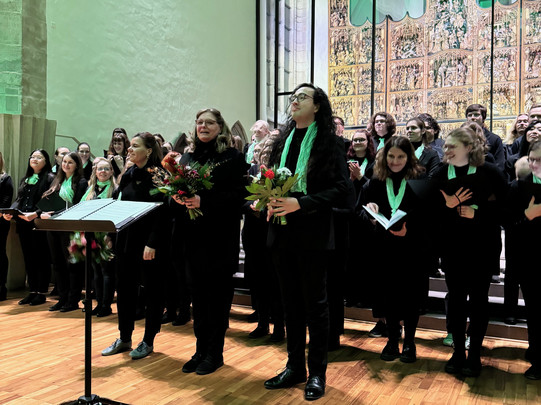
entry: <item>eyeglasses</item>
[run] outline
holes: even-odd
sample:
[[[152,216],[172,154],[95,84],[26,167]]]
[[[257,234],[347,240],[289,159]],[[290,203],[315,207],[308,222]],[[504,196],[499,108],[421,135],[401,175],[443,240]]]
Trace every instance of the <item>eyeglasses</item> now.
[[[375,123],[381,123],[379,124],[383,123],[386,123],[386,119],[377,119],[376,118]]]
[[[541,157],[539,158],[528,157],[528,162],[534,164],[541,164]]]
[[[97,170],[95,171],[100,172],[108,172],[112,170],[108,167],[99,167],[95,169]]]
[[[289,97],[289,102],[292,103],[296,101],[300,103],[301,102],[305,100],[306,98],[310,98],[313,99],[313,97],[308,95],[304,93],[297,93],[299,94],[294,94]]]
[[[195,122],[197,126],[202,126],[209,127],[216,124],[218,122],[214,120],[196,120]]]
[[[355,138],[351,141],[354,143],[360,143],[365,142],[368,140],[365,138]]]

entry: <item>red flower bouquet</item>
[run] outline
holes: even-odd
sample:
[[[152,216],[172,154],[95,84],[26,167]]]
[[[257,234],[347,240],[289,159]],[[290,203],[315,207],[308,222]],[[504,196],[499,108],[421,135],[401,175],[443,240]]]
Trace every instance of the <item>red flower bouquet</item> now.
[[[162,161],[162,165],[164,169],[155,167],[148,170],[153,174],[152,182],[156,187],[149,192],[154,195],[160,192],[165,194],[170,197],[178,195],[183,199],[192,197],[202,190],[210,190],[214,184],[211,182],[213,165],[208,163],[202,165],[196,162],[185,165],[178,163],[177,158],[181,155],[176,152],[169,152]],[[188,214],[192,220],[203,214],[199,208],[188,208]]]
[[[113,252],[109,245],[108,241],[106,240],[107,234],[103,232],[95,232],[91,244],[92,258],[95,263],[100,263],[103,261],[110,261],[114,256]],[[70,243],[68,247],[69,257],[68,259],[70,263],[77,263],[85,260],[86,254],[87,240],[84,232],[75,232],[70,235]]]
[[[252,183],[245,188],[251,193],[245,200],[256,201],[256,209],[260,210],[264,210],[271,199],[276,199],[288,196],[291,189],[297,181],[298,174],[293,175],[289,169],[285,167],[277,169],[270,169],[262,165],[257,176],[252,176]],[[277,216],[274,214],[274,221],[286,226],[287,221],[285,216]]]

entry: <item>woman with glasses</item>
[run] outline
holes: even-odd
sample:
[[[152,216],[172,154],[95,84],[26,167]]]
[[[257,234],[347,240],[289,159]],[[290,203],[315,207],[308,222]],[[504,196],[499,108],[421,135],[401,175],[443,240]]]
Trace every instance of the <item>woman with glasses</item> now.
[[[88,182],[92,174],[92,162],[90,161],[91,153],[89,143],[83,142],[78,144],[77,148],[77,152],[81,159],[83,170],[83,176]]]
[[[481,349],[488,323],[488,291],[490,286],[492,269],[489,261],[492,256],[492,230],[500,221],[506,190],[506,183],[500,171],[495,165],[485,162],[485,147],[478,136],[468,127],[453,130],[447,137],[444,145],[445,163],[433,176],[435,187],[433,204],[437,210],[440,239],[439,243],[441,262],[448,290],[448,307],[447,311],[448,331],[452,334],[454,342],[454,353],[445,366],[445,371],[449,373],[460,373],[465,376],[478,376],[481,371]],[[470,346],[467,359],[465,353],[466,324],[468,315],[470,320],[469,332],[470,336]]]
[[[271,250],[273,263],[278,273],[285,313],[288,359],[285,370],[276,376],[266,381],[264,385],[268,389],[288,388],[306,381],[305,398],[311,400],[321,398],[325,393],[329,328],[329,311],[326,288],[327,272],[335,245],[333,219],[333,208],[349,208],[346,203],[351,183],[347,168],[343,140],[336,136],[335,124],[332,118],[332,110],[328,97],[323,90],[307,83],[296,86],[290,100],[290,116],[286,124],[285,137],[278,139],[273,148],[270,164],[288,168],[291,173],[298,174],[298,180],[289,196],[270,201],[268,208],[269,230],[267,244]],[[287,226],[272,221],[273,215],[287,217]],[[308,358],[306,365],[305,354],[307,325],[309,333]],[[308,382],[306,373],[308,364]]]
[[[105,157],[111,161],[113,167],[115,180],[119,178],[118,177],[124,169],[126,158],[130,144],[127,134],[124,128],[115,128],[113,131],[110,144],[108,150],[105,151]]]
[[[373,165],[375,157],[375,149],[371,134],[367,129],[359,129],[354,134],[351,141],[351,144],[347,152],[348,166],[351,180],[353,181],[358,196],[363,185],[371,178],[373,170]]]
[[[135,360],[145,358],[154,351],[154,341],[161,328],[161,319],[164,307],[164,282],[166,261],[171,232],[170,222],[167,217],[167,206],[163,205],[140,218],[118,234],[115,249],[117,264],[117,304],[119,337],[108,347],[101,352],[103,356],[115,355],[130,350],[129,356]],[[132,138],[128,152],[128,160],[133,163],[122,176],[114,196],[124,201],[165,202],[164,195],[160,193],[151,195],[150,191],[155,188],[150,170],[161,167],[162,152],[154,136],[148,132],[139,132]],[[145,328],[142,340],[132,351],[132,337],[135,325],[139,287],[144,284],[146,304]]]
[[[541,273],[538,268],[539,259],[537,249],[531,244],[538,240],[541,233],[541,141],[537,140],[530,144],[527,154],[531,173],[523,179],[516,179],[511,184],[506,205],[507,229],[506,238],[513,238],[513,244],[516,248],[513,258],[517,278],[521,287],[526,309],[529,348],[526,352],[526,360],[530,362],[532,366],[524,372],[526,378],[534,380],[541,380],[541,314],[539,310],[541,306],[541,296],[538,289],[541,284]]]
[[[196,338],[196,351],[190,360],[182,366],[183,373],[195,373],[202,375],[213,373],[224,364],[223,354],[224,342],[233,295],[233,275],[238,269],[241,208],[244,203],[246,176],[249,166],[245,161],[243,154],[231,146],[232,135],[229,128],[220,112],[212,107],[198,111],[195,120],[193,151],[183,154],[180,163],[186,165],[195,162],[202,165],[209,163],[213,166],[211,175],[212,187],[188,198],[174,197],[173,209],[175,218],[172,245],[175,250],[182,248],[178,255],[185,260],[189,289],[192,296],[193,320],[194,333]],[[190,219],[187,209],[197,208],[203,213],[195,219]]]
[[[374,147],[376,151],[383,148],[384,144],[389,138],[395,134],[396,130],[396,122],[393,116],[386,112],[378,112],[371,117],[369,121],[368,126],[373,139]]]
[[[97,305],[92,311],[92,315],[96,315],[99,317],[104,317],[112,314],[111,305],[114,296],[115,286],[115,268],[116,262],[114,258],[110,261],[97,263],[94,264],[94,290],[96,295]],[[81,201],[99,199],[112,198],[114,192],[116,188],[116,183],[114,179],[112,163],[104,157],[99,157],[93,160],[93,169],[88,188]]]
[[[59,296],[59,301],[48,309],[51,311],[69,312],[79,309],[79,302],[83,285],[84,263],[70,263],[68,251],[70,232],[48,232],[47,233],[57,288]],[[44,193],[43,197],[53,198],[53,194],[58,195],[65,203],[65,209],[80,202],[88,186],[88,182],[83,175],[82,160],[77,152],[70,152],[63,157],[61,167],[48,190]],[[43,218],[49,218],[53,212],[44,212],[39,216]]]
[[[0,301],[6,300],[7,292],[6,284],[9,264],[6,249],[6,244],[11,222],[1,220],[2,214],[0,214]],[[1,151],[0,153],[0,208],[6,208],[10,207],[13,196],[13,183],[11,177],[4,170],[4,161]]]
[[[48,190],[54,178],[48,153],[44,150],[38,149],[31,152],[25,174],[20,183],[15,202],[10,206],[24,213],[17,218],[17,230],[24,259],[27,281],[30,292],[26,297],[19,301],[19,305],[29,304],[38,305],[45,303],[51,275],[51,262],[46,232],[32,231],[35,227],[34,221],[42,213],[37,205],[45,191]],[[5,213],[4,219],[10,221],[13,217]]]

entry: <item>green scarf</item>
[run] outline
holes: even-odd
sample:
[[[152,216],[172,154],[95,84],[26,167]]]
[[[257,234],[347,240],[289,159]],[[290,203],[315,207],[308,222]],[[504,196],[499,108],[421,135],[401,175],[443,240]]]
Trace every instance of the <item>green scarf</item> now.
[[[450,180],[456,178],[456,175],[455,168],[453,165],[449,164],[448,169],[448,180]],[[475,174],[476,172],[476,167],[474,166],[469,165],[467,173],[467,175]]]
[[[34,173],[33,175],[29,177],[25,180],[26,184],[35,185],[39,180],[39,174]]]
[[[386,180],[387,197],[391,208],[391,216],[395,214],[396,211],[399,207],[401,203],[405,193],[406,185],[407,181],[403,178],[400,185],[399,189],[398,194],[394,195],[393,181],[389,176]]]
[[[382,148],[384,147],[385,142],[385,138],[383,137],[379,139],[379,143],[377,147],[377,151],[378,151]]]
[[[422,144],[415,150],[415,157],[416,155],[417,159],[420,159],[420,157],[422,154],[425,148],[425,146],[426,145]]]
[[[249,147],[246,154],[246,162],[251,165],[255,149],[255,146],[261,141],[253,141],[251,145]]]
[[[107,198],[108,191],[111,185],[111,181],[100,182],[102,181],[97,181],[97,184],[99,187],[104,189],[94,198],[99,198],[103,199]],[[85,193],[81,200],[83,201],[87,200],[88,195],[90,194],[95,187],[89,187]]]
[[[533,173],[533,183],[536,184],[541,184],[541,179],[535,175]]]
[[[363,177],[365,174],[366,169],[368,162],[368,161],[365,157],[361,165],[360,166],[360,172]]]
[[[296,167],[294,174],[298,174],[298,180],[292,188],[291,190],[307,194],[307,187],[306,176],[307,166],[314,140],[317,134],[317,125],[315,121],[308,127],[307,133],[302,141]],[[281,155],[280,168],[285,167],[286,162],[291,142],[292,142],[295,129],[292,130],[285,143],[284,149]]]
[[[69,178],[64,180],[60,188],[59,194],[62,199],[67,202],[71,203],[73,202],[74,192],[72,188],[72,181],[73,175]]]

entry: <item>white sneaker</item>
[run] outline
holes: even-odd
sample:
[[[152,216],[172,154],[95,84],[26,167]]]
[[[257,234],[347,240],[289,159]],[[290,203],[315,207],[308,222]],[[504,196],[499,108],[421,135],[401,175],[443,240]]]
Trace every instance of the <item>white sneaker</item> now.
[[[123,342],[120,338],[118,338],[107,348],[102,351],[102,356],[107,356],[112,355],[131,350],[132,349],[131,347],[132,343],[131,341],[127,342]]]

